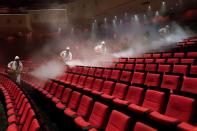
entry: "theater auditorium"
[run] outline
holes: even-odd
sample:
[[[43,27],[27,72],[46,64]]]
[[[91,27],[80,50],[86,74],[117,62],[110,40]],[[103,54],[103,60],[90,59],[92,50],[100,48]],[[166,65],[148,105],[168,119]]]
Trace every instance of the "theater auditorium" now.
[[[0,0],[0,131],[197,131],[197,0]]]

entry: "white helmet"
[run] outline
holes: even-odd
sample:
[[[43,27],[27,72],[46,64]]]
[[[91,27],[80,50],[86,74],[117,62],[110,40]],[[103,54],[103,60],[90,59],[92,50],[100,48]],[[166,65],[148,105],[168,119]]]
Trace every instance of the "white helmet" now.
[[[66,47],[66,50],[70,50],[70,47]]]
[[[20,59],[19,56],[15,56],[15,60],[19,60]]]
[[[102,41],[101,44],[104,45],[105,43],[105,41]]]

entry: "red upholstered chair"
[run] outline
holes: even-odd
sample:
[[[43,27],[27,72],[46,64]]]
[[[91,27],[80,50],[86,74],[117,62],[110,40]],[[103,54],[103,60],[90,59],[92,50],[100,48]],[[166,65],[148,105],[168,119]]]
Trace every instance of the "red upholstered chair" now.
[[[172,75],[163,75],[163,80],[162,81],[161,88],[164,88],[172,90],[176,90],[178,87],[178,85],[180,81],[180,76]]]
[[[120,81],[125,82],[130,82],[132,73],[129,71],[122,71],[122,73],[120,77]]]
[[[145,76],[144,72],[134,72],[132,79],[131,84],[144,84]]]
[[[159,64],[158,68],[158,72],[162,72],[163,73],[167,72],[171,72],[172,68],[173,67],[169,64]]]
[[[186,77],[185,75],[181,89],[181,91],[187,92],[195,94],[197,94],[197,87],[196,89],[197,85],[197,78],[190,77]]]
[[[136,122],[134,129],[134,131],[159,131],[156,129],[152,128],[152,127],[140,122]]]

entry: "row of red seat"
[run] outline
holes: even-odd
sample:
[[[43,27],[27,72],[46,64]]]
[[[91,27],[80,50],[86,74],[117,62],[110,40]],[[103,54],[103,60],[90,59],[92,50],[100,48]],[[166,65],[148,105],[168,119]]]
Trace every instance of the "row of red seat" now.
[[[178,64],[126,64],[118,63],[117,65],[116,63],[115,69],[129,71],[141,71],[150,72],[167,73],[181,74],[186,75],[197,75],[197,65]],[[109,68],[95,67],[84,67],[76,66],[78,67],[74,67],[70,70],[67,71],[69,72],[76,73],[86,75],[90,75],[94,76],[101,77],[106,73],[104,72],[109,72],[113,70]]]
[[[103,99],[112,101],[114,104],[128,106],[128,110],[138,113],[142,114],[147,113],[149,114],[151,119],[164,124],[179,124],[177,128],[194,128],[185,122],[190,122],[192,115],[194,107],[195,99],[189,98],[182,96],[172,94],[169,98],[168,105],[165,112],[162,112],[164,109],[163,105],[166,98],[166,96],[164,92],[148,89],[145,93],[145,89],[139,87],[133,86],[129,86],[129,87],[125,84],[119,83],[115,83],[111,81],[105,81],[101,79],[95,79],[91,77],[87,77],[86,81],[82,82],[80,78],[86,77],[81,75],[78,79],[78,83],[76,80],[78,75],[76,74],[71,82],[68,77],[64,82],[65,84],[70,85],[73,89],[77,89],[99,96]],[[56,103],[57,108],[64,109],[65,105],[65,99],[67,103],[68,98],[68,94],[62,91],[64,87],[58,86],[54,82],[51,87],[47,86],[45,88],[41,88],[38,86],[33,86],[42,92],[46,97],[51,98],[53,102],[58,102],[60,98],[64,103]],[[180,105],[187,105],[187,108],[179,106]],[[64,91],[69,92],[65,90],[71,90],[70,88],[66,88]],[[164,113],[165,115],[158,114],[160,113]],[[180,121],[185,121],[181,124]],[[63,93],[61,96],[61,91]],[[181,116],[177,114],[182,114]],[[177,106],[180,108],[176,108]]]
[[[4,76],[1,75],[0,78],[0,89],[4,95],[5,101],[7,111],[8,125],[7,131],[38,131],[40,128],[40,126],[35,116],[35,114],[28,100],[18,86],[10,80]]]
[[[144,85],[150,87],[163,88],[173,90],[180,90],[184,92],[188,92],[193,94],[197,94],[197,90],[193,87],[197,86],[197,78],[193,77],[189,77],[176,74],[172,74],[164,73],[166,74],[147,72],[142,72],[136,71],[132,72],[128,71],[114,70],[97,68],[95,72],[95,73],[92,74],[93,70],[95,70],[94,68],[90,68],[89,70],[88,77],[85,75],[81,75],[73,73],[65,73],[59,80],[67,84],[69,84],[73,82],[73,81],[78,82],[79,80],[82,84],[84,83],[88,83],[86,82],[86,78],[89,79],[89,78],[94,79],[94,77],[96,77],[100,79],[114,80],[117,82],[130,83],[131,85],[135,84],[140,85]],[[84,67],[84,71],[86,68],[87,67]],[[184,70],[180,70],[180,72],[182,71]],[[182,81],[183,78],[183,83]]]

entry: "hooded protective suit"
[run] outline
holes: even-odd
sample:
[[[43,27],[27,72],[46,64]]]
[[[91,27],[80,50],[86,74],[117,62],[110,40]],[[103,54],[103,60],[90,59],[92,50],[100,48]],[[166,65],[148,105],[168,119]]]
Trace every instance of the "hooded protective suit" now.
[[[23,69],[23,65],[22,62],[21,62],[19,57],[17,56],[16,56],[14,61],[9,62],[8,65],[9,70],[10,68],[10,73],[15,81],[19,84],[20,84],[20,80],[21,78],[20,73],[21,73]]]
[[[107,51],[106,45],[104,41],[101,42],[101,43],[96,46],[95,47],[94,49],[96,53],[105,54]]]
[[[60,56],[64,62],[66,65],[67,63],[67,62],[72,60],[72,53],[70,52],[70,48],[68,46],[66,50],[61,52],[60,55]]]

